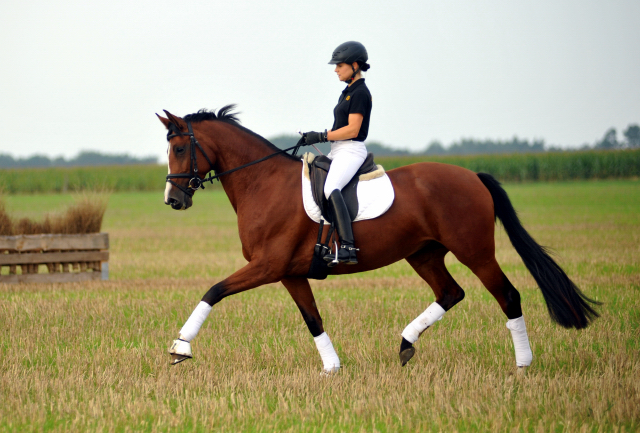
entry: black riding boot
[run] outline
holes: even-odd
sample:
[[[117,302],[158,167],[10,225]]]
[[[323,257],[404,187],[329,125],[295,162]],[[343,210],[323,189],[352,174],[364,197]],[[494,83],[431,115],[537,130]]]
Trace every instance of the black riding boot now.
[[[336,189],[330,195],[328,201],[340,241],[340,247],[338,253],[338,262],[354,265],[358,263],[355,251],[359,251],[354,246],[354,238],[352,230],[351,219],[342,195],[340,190]],[[338,264],[332,261],[335,259],[335,253],[324,257],[325,261],[329,262],[328,266],[332,267]]]

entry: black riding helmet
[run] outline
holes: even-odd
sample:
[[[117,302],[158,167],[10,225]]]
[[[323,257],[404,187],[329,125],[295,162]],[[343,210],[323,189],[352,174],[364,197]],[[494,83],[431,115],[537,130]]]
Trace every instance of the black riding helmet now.
[[[349,41],[338,46],[333,52],[331,60],[328,64],[335,64],[344,63],[351,64],[357,61],[359,65],[366,63],[368,59],[368,54],[363,44],[353,41]]]
[[[359,70],[366,71],[371,67],[367,62],[368,58],[367,52],[363,44],[353,41],[349,41],[338,46],[333,52],[331,60],[328,64],[334,64],[345,63],[350,65],[353,72],[351,77],[345,81],[349,83],[353,82]],[[354,61],[359,65],[357,71],[353,66]]]

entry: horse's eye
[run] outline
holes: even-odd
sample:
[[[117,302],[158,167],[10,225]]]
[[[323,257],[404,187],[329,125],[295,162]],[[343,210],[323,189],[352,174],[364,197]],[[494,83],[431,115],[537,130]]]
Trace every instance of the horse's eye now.
[[[174,150],[175,154],[179,156],[184,154],[185,152],[185,147],[175,147]]]

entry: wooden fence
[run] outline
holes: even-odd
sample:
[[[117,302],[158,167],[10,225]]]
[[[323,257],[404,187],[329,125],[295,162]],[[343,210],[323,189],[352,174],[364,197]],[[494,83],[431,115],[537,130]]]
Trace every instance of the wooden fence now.
[[[0,283],[39,283],[72,282],[108,279],[109,240],[107,232],[93,234],[65,235],[55,234],[0,236]]]

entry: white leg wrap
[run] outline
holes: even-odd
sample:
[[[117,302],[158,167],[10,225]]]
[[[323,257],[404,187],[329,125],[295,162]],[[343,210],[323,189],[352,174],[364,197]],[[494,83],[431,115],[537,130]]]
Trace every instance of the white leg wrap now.
[[[189,342],[196,337],[202,325],[212,309],[210,305],[205,302],[201,301],[194,310],[189,318],[180,331],[180,339],[184,340]]]
[[[531,364],[533,356],[530,346],[525,323],[523,316],[515,319],[511,319],[506,323],[506,327],[510,330],[512,335],[514,345],[517,367],[523,367],[528,366]]]
[[[438,304],[434,302],[421,314],[403,330],[402,334],[401,334],[404,339],[413,344],[417,341],[421,333],[425,331],[429,326],[433,325],[436,321],[441,320],[446,311]]]
[[[323,362],[323,366],[325,371],[334,371],[340,368],[340,361],[338,356],[334,349],[330,339],[325,332],[320,335],[321,336],[313,337]]]

